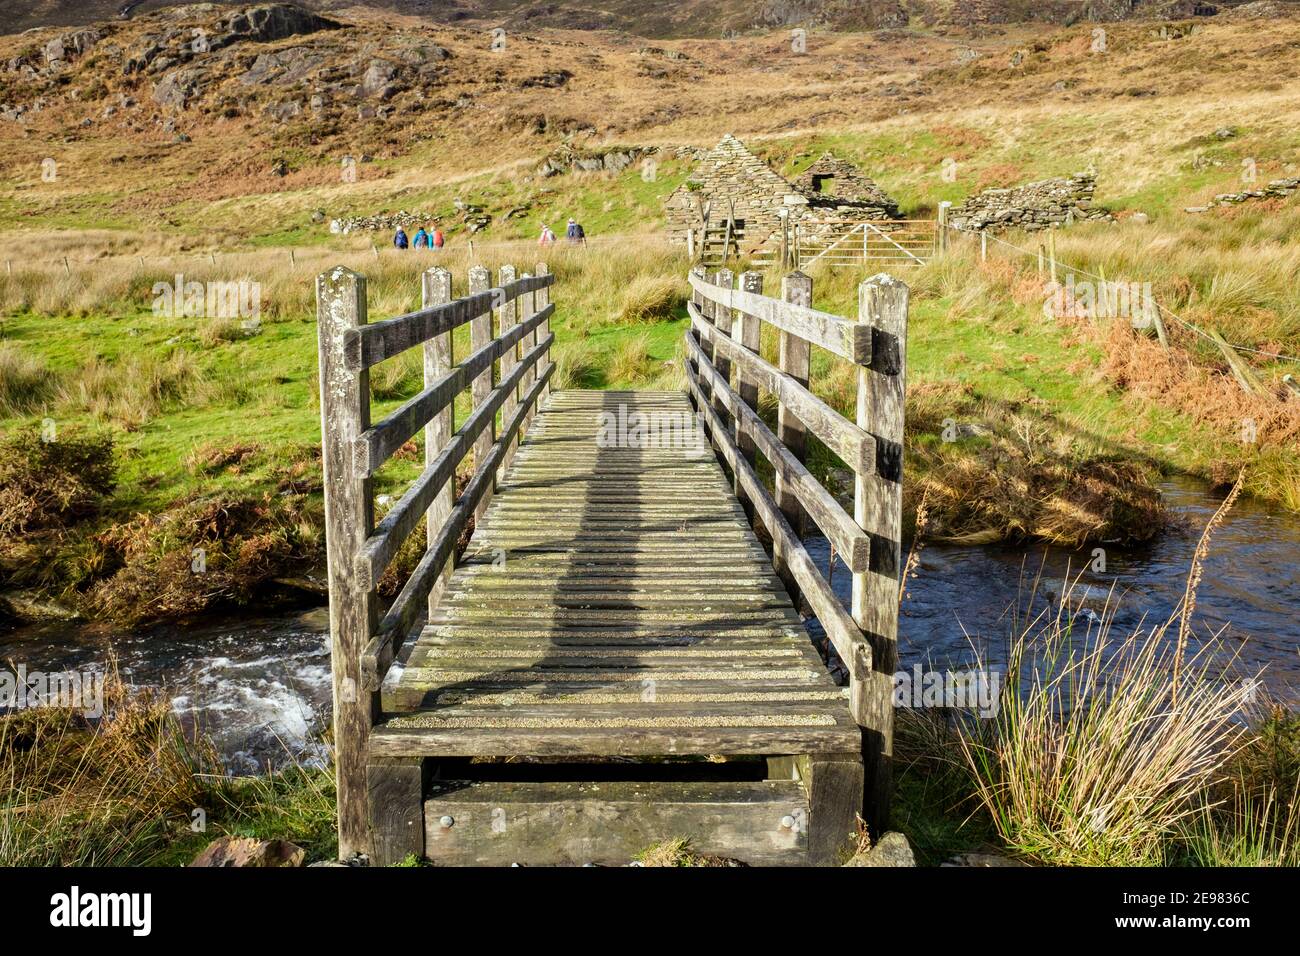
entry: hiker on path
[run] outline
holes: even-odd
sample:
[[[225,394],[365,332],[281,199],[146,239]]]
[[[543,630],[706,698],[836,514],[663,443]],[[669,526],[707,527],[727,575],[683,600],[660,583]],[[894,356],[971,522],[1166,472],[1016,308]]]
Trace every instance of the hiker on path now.
[[[444,247],[445,241],[444,235],[440,229],[435,226],[431,236],[431,248],[438,250]]]
[[[396,249],[407,249],[409,244],[408,238],[402,227],[399,226],[396,231],[393,242]]]
[[[430,248],[430,238],[424,227],[420,227],[414,237],[412,244],[414,248]]]
[[[585,243],[585,232],[582,226],[573,218],[569,218],[566,233],[566,239],[571,243]]]
[[[541,230],[538,242],[539,246],[545,246],[553,244],[556,240],[554,232],[550,229],[548,225],[543,224]]]

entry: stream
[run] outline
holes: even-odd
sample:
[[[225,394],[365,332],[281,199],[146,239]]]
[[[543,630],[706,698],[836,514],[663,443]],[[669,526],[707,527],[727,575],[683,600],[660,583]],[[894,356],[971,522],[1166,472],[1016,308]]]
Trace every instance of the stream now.
[[[318,608],[263,616],[234,616],[197,625],[167,625],[137,632],[104,633],[65,623],[23,626],[0,633],[0,667],[48,671],[102,672],[111,652],[123,677],[132,685],[164,687],[181,719],[210,733],[233,773],[250,773],[294,760],[312,764],[326,758],[320,735],[330,716],[330,681],[327,613]],[[1112,588],[1120,601],[1115,626],[1124,629],[1165,620],[1180,599],[1200,532],[1222,499],[1196,484],[1179,480],[1161,486],[1169,505],[1187,524],[1143,548],[1105,547],[1106,571],[1092,571],[1092,548],[1073,551],[1042,546],[959,546],[927,543],[911,576],[900,622],[900,655],[903,668],[919,662],[942,667],[970,666],[975,645],[986,645],[994,662],[1009,631],[1008,609],[1024,603],[1028,586],[1042,568],[1036,611],[1051,607],[1060,597],[1063,581],[1084,571],[1074,595],[1099,612]],[[1293,701],[1300,697],[1300,520],[1265,504],[1242,499],[1216,532],[1200,589],[1195,621],[1198,642],[1219,634],[1212,652],[1230,677],[1259,677],[1271,694]],[[850,576],[838,561],[832,584],[847,606]],[[809,539],[808,551],[823,569],[828,561],[825,539]]]

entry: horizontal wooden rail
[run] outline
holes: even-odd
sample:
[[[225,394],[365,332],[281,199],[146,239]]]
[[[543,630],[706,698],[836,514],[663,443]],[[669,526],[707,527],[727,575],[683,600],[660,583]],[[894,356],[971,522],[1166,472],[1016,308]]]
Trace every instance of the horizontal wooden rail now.
[[[525,355],[512,371],[490,395],[486,402],[478,407],[455,434],[433,465],[427,467],[381,521],[355,558],[355,573],[365,586],[374,587],[406,538],[414,529],[442,486],[454,477],[456,467],[466,455],[476,439],[495,418],[497,412],[510,394],[520,385],[526,374],[549,349],[555,336],[550,335]]]
[[[740,289],[719,286],[692,272],[688,278],[693,289],[706,299],[724,308],[740,311],[860,365],[870,364],[872,339],[870,327],[838,316],[808,307],[778,300]]]
[[[773,394],[781,405],[788,406],[808,429],[837,454],[851,470],[858,474],[874,471],[877,451],[874,437],[843,417],[808,389],[754,352],[722,333],[705,319],[693,302],[688,304],[693,329],[713,346],[715,351],[735,363],[761,387]]]
[[[521,296],[549,286],[554,282],[553,274],[521,277],[503,287],[492,288],[446,303],[349,330],[344,339],[344,359],[348,368],[356,370],[368,368],[439,335],[450,331]]]
[[[362,671],[365,690],[378,690],[402,640],[425,609],[425,597],[450,558],[472,515],[489,488],[528,412],[548,382],[555,367],[551,362],[538,376],[503,428],[489,455],[476,468],[474,474],[457,501],[448,519],[418,564],[377,628],[377,634],[363,652]],[[548,345],[553,335],[543,344]]]
[[[699,343],[687,338],[688,358],[699,365],[698,377],[708,384],[711,396],[744,424],[746,431],[794,494],[808,515],[826,536],[852,572],[859,573],[868,570],[870,555],[870,537],[851,518],[828,491],[813,477],[804,464],[787,449],[756,412],[742,402],[726,380],[710,364]]]
[[[514,347],[517,343],[552,316],[555,307],[549,304],[521,325],[515,326],[473,353],[432,385],[415,396],[359,436],[354,447],[354,468],[359,477],[370,476],[406,442],[454,400],[455,396],[468,387],[473,380]]]
[[[701,376],[688,365],[687,374],[689,388],[708,431],[736,476],[773,541],[774,556],[790,569],[811,609],[821,623],[841,659],[852,676],[864,679],[871,671],[871,647],[818,569],[766,487],[741,453],[738,445],[706,397],[701,385]],[[861,705],[855,707],[854,719],[861,719]]]
[[[468,271],[468,296],[452,298],[452,273],[436,266],[421,274],[423,307],[416,312],[369,324],[365,277],[339,267],[317,277],[317,298],[322,438],[340,857],[372,851],[368,765],[383,680],[420,615],[437,605],[446,576],[455,568],[457,542],[493,496],[499,471],[546,390],[552,373],[549,288],[555,280],[544,263],[537,263],[537,275],[517,278],[513,266],[502,266],[495,289],[488,269],[477,265]],[[421,391],[380,421],[371,423],[370,368],[411,348],[423,346],[424,385]],[[425,468],[381,522],[375,523],[374,474],[410,439],[424,429]],[[378,581],[423,517],[427,518],[428,540],[416,569],[381,618]],[[472,352],[456,365],[452,360],[452,331],[468,322]],[[456,471],[473,450],[475,472],[453,503]],[[453,435],[455,400],[469,390],[473,412]],[[499,435],[495,421],[500,411],[504,420]]]
[[[730,468],[745,512],[764,526],[772,538],[772,564],[794,599],[805,599],[849,673],[849,708],[862,729],[869,792],[865,817],[876,827],[887,821],[892,760],[893,676],[897,666],[897,618],[901,571],[902,446],[908,288],[886,273],[870,277],[858,286],[858,321],[826,316],[811,309],[813,279],[797,270],[782,277],[781,301],[762,295],[763,274],[749,271],[740,276],[740,290],[732,290],[733,274],[724,268],[709,276],[693,272],[685,361],[689,394],[715,450]],[[855,422],[841,418],[809,390],[808,342],[825,346],[832,335],[851,345],[837,354],[853,353],[860,335],[867,340],[867,361],[858,365]],[[807,433],[816,435],[855,471],[852,517],[812,476],[805,464]],[[815,523],[850,570],[851,600],[847,609],[810,557],[801,540],[808,519]],[[760,357],[762,320],[774,318],[779,332],[778,366]],[[760,390],[777,398],[777,428],[772,430],[758,412]],[[760,453],[774,471],[773,491],[759,476]]]

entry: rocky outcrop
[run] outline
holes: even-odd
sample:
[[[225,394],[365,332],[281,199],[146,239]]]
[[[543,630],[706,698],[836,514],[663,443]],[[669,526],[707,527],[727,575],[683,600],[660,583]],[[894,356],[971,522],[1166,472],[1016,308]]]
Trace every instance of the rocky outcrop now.
[[[908,840],[902,833],[891,831],[883,834],[877,842],[868,848],[861,849],[844,865],[848,867],[915,867],[916,863],[914,854]]]
[[[658,147],[643,147],[639,146],[615,147],[602,150],[579,149],[566,144],[548,155],[537,168],[536,175],[546,178],[574,171],[585,172],[620,172],[640,159],[658,152]]]
[[[953,228],[969,231],[994,231],[1017,228],[1033,231],[1085,221],[1112,221],[1114,217],[1107,209],[1092,204],[1096,181],[1093,172],[1082,172],[1068,178],[1044,180],[1013,188],[988,189],[949,210],[948,221]]]
[[[303,866],[306,853],[304,849],[288,841],[278,839],[265,841],[246,837],[224,836],[214,841],[196,856],[189,866],[194,867],[235,868],[294,868]]]

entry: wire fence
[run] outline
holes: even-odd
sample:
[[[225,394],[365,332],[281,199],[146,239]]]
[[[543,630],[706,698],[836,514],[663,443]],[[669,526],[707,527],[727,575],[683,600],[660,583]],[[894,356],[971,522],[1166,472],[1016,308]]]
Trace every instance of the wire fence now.
[[[1179,324],[1218,348],[1220,344],[1214,336],[1157,301],[1152,302],[1162,315]],[[1030,250],[988,232],[982,232],[980,241],[982,249],[986,249],[989,240],[1021,254],[1037,259],[1040,255],[1039,250]],[[1268,351],[1234,343],[1228,342],[1229,347],[1236,351],[1251,353],[1276,360],[1300,364],[1300,356]],[[1063,261],[1053,251],[1052,256],[1057,266],[1065,271],[1086,277],[1097,282],[1106,283],[1110,280]],[[974,239],[972,233],[958,233]]]

